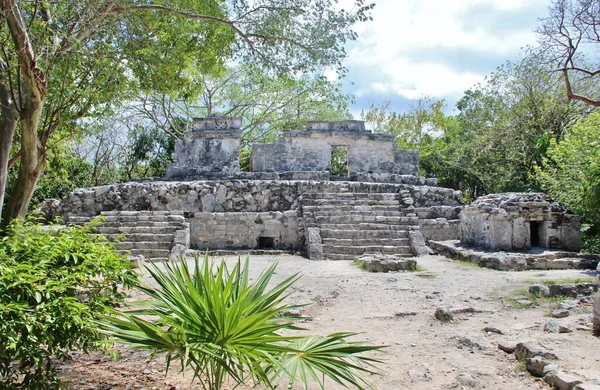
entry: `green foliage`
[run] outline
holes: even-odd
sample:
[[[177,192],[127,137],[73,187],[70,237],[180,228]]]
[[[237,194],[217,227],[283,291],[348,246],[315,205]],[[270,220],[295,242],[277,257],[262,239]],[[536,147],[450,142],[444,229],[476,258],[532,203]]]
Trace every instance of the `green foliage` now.
[[[582,217],[585,224],[583,244],[585,250],[599,253],[600,215],[600,191],[600,182],[597,170],[600,165],[600,112],[596,111],[588,116],[580,119],[572,127],[560,140],[553,139],[549,144],[547,155],[543,160],[543,166],[536,168],[536,176],[543,188],[556,200],[564,204]]]
[[[57,386],[52,359],[64,360],[69,358],[67,352],[76,348],[85,351],[98,348],[104,336],[95,329],[92,321],[125,298],[120,284],[126,287],[133,285],[137,278],[124,257],[117,254],[113,246],[102,237],[91,235],[94,224],[83,227],[56,228],[15,220],[8,226],[0,246],[0,346],[0,387],[5,386],[12,388],[53,388]]]
[[[331,175],[338,177],[345,177],[349,176],[348,157],[348,148],[344,146],[332,146],[331,151]]]
[[[106,334],[114,337],[120,342],[161,353],[167,353],[167,370],[173,360],[180,360],[182,369],[191,368],[194,379],[200,380],[205,389],[215,390],[222,389],[228,376],[238,384],[256,380],[271,389],[286,377],[290,382],[290,387],[296,379],[306,388],[311,377],[323,390],[323,377],[327,377],[338,383],[362,389],[367,385],[359,373],[372,373],[370,366],[377,361],[360,354],[382,348],[345,340],[354,334],[340,333],[322,337],[309,337],[290,336],[290,332],[298,329],[284,313],[293,307],[284,303],[290,287],[300,277],[294,274],[269,290],[268,285],[275,272],[275,264],[268,267],[251,284],[249,273],[249,259],[242,265],[240,261],[230,270],[223,261],[214,268],[206,255],[203,264],[196,257],[194,270],[184,260],[179,264],[165,264],[164,271],[154,264],[148,270],[159,287],[141,286],[141,290],[149,296],[151,300],[140,303],[145,309],[126,312],[113,311],[113,317],[106,317],[100,326]]]

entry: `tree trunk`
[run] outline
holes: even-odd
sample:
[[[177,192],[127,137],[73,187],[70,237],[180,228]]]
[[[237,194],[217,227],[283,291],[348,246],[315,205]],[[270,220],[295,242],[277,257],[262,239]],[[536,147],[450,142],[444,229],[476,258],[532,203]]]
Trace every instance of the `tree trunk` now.
[[[14,103],[9,89],[5,84],[3,78],[0,82],[0,226],[2,221],[1,215],[4,203],[5,194],[8,176],[8,166],[10,158],[10,152],[12,145],[14,134],[16,128],[17,120]],[[3,62],[0,62],[0,70],[5,71],[5,66]]]
[[[46,156],[45,150],[39,139],[37,130],[43,105],[43,100],[37,100],[33,99],[26,102],[27,109],[21,113],[22,136],[21,139],[21,155],[18,176],[14,186],[11,191],[2,219],[2,227],[7,226],[13,219],[25,216],[35,188],[45,168]]]

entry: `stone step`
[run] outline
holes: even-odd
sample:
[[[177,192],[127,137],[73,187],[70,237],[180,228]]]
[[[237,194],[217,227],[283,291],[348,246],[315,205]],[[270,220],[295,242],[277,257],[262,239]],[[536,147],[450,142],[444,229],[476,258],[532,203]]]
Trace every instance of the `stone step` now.
[[[178,215],[155,215],[133,216],[123,216],[109,215],[104,217],[106,223],[117,222],[127,223],[136,222],[178,222],[180,223],[185,221],[185,217]]]
[[[323,238],[322,240],[324,245],[337,246],[401,246],[410,246],[409,238]]]
[[[302,195],[302,200],[311,199],[329,199],[360,200],[369,199],[374,200],[398,200],[398,193],[367,193],[361,192],[339,193],[333,193],[329,192],[327,193],[306,193]]]
[[[100,215],[107,215],[105,216],[112,215],[132,216],[159,215],[183,215],[183,211],[162,211],[158,210],[154,211],[150,211],[144,210],[146,211],[124,210],[112,210],[110,211],[102,211]]]
[[[141,241],[137,242],[127,241],[123,241],[116,244],[117,248],[121,250],[144,249],[166,249],[170,251],[173,246],[173,241]]]
[[[79,216],[68,216],[65,222],[68,224],[84,224],[89,222],[95,217]]]
[[[359,205],[355,206],[351,205],[326,205],[303,205],[302,208],[303,212],[327,213],[332,212],[338,213],[341,212],[366,212],[377,213],[394,212],[403,211],[396,205]]]
[[[339,208],[331,208],[333,209],[317,210],[308,210],[304,209],[302,214],[306,217],[307,216],[319,217],[343,215],[372,216],[382,216],[397,217],[401,217],[406,215],[404,211],[399,210],[396,208],[385,210],[346,210]]]
[[[177,229],[182,229],[184,224],[174,221],[165,221],[161,222],[143,221],[125,222],[121,221],[113,221],[111,222],[107,222],[99,224],[98,227],[105,227],[109,228],[120,227],[173,227]]]
[[[120,226],[114,227],[101,225],[96,228],[97,232],[104,235],[123,234],[121,233],[130,234],[146,233],[149,234],[173,234],[175,231],[181,229],[176,226]]]
[[[374,230],[378,231],[393,230],[411,230],[418,224],[416,222],[412,224],[396,224],[374,223],[365,223],[343,224],[320,224],[321,229],[349,230]]]
[[[326,258],[330,254],[358,255],[378,253],[387,254],[392,254],[406,256],[412,256],[412,249],[408,246],[382,246],[378,245],[370,246],[345,246],[327,245],[323,245],[323,252]]]
[[[381,205],[395,206],[399,208],[400,204],[398,200],[388,200],[366,199],[304,199],[302,202],[303,207],[306,206],[335,205],[358,206]]]
[[[341,224],[364,223],[401,224],[408,224],[410,225],[418,223],[418,218],[413,217],[372,215],[354,214],[345,214],[343,215],[315,216],[314,220],[315,222],[321,224]]]
[[[171,226],[181,226],[184,224],[179,221],[144,221],[134,220],[130,221],[128,220],[123,220],[119,219],[121,220],[107,221],[100,224],[103,226],[109,227],[130,226],[128,227],[145,226],[164,227]]]
[[[110,241],[120,240],[121,242],[125,241],[132,242],[146,242],[151,241],[168,242],[172,243],[174,238],[173,234],[164,234],[142,233],[132,233],[128,234],[104,234]]]
[[[124,254],[129,254],[134,256],[138,255],[142,255],[148,259],[157,259],[155,258],[164,259],[168,259],[171,251],[166,249],[135,249],[133,250],[118,250],[119,253]]]
[[[408,238],[408,230],[362,230],[324,229],[322,228],[320,232],[323,239],[328,238],[346,239],[387,238],[393,239]]]

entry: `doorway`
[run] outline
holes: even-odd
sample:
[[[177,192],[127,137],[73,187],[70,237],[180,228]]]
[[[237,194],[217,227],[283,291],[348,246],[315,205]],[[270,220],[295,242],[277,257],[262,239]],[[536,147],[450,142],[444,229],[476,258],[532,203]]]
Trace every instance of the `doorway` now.
[[[343,145],[331,145],[331,176],[336,177],[349,177],[348,151],[348,147]]]
[[[539,247],[540,245],[540,235],[539,233],[540,223],[535,221],[530,221],[529,226],[530,224],[530,239],[531,247]]]

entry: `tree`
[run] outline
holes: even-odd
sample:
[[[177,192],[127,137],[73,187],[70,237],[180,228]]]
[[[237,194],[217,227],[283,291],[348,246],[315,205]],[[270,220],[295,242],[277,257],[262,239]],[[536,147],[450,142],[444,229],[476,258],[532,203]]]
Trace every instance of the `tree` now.
[[[455,156],[446,163],[463,171],[460,176],[465,177],[464,188],[474,197],[493,192],[539,190],[539,184],[536,180],[535,167],[541,165],[551,139],[559,139],[579,117],[589,111],[588,107],[570,101],[566,98],[559,74],[550,71],[548,57],[542,52],[529,48],[521,59],[504,64],[488,77],[485,83],[467,92],[457,105],[460,112],[458,119],[460,127],[458,131],[453,131],[450,153],[443,157]]]
[[[399,148],[404,149],[420,149],[425,138],[439,132],[445,117],[443,112],[444,102],[443,100],[436,101],[429,97],[421,97],[415,101],[407,113],[402,114],[390,111],[390,102],[386,102],[382,105],[378,106],[373,105],[366,111],[361,111],[361,117],[373,131],[393,135],[396,137],[395,141]]]
[[[271,142],[282,135],[282,131],[304,128],[308,120],[340,120],[352,117],[347,107],[351,97],[341,91],[341,85],[317,74],[298,75],[282,74],[266,74],[254,65],[239,65],[226,68],[219,76],[204,76],[197,88],[203,92],[194,102],[172,98],[162,93],[142,93],[135,100],[126,103],[113,115],[86,125],[91,133],[78,148],[95,167],[95,172],[105,172],[109,164],[113,166],[107,170],[114,172],[107,177],[114,179],[116,170],[124,168],[126,175],[119,178],[126,179],[163,175],[171,155],[173,142],[191,128],[191,118],[215,115],[242,117],[241,164],[242,169],[249,169],[251,144]],[[143,150],[148,150],[148,154],[139,153]]]
[[[596,107],[600,107],[600,100],[597,94],[592,94],[584,88],[586,83],[597,80],[600,70],[597,65],[589,66],[586,62],[586,54],[597,53],[600,43],[600,3],[596,0],[554,0],[549,7],[549,16],[540,20],[540,25],[536,28],[543,50],[548,50],[553,56],[552,61],[558,64],[558,69],[562,75],[566,89],[566,94],[569,99],[577,100]]]
[[[0,200],[4,199],[5,184],[8,167],[19,160],[19,173],[4,211],[2,224],[6,225],[11,219],[25,214],[36,185],[45,168],[48,140],[58,133],[72,134],[78,119],[102,115],[113,102],[121,101],[136,89],[161,91],[169,95],[190,98],[199,92],[192,87],[203,74],[217,74],[228,59],[235,55],[236,60],[258,64],[267,71],[298,73],[314,71],[322,67],[333,66],[343,73],[341,61],[346,55],[342,44],[357,37],[351,25],[369,19],[368,13],[373,5],[357,0],[353,11],[336,10],[333,0],[259,0],[248,2],[243,0],[195,1],[184,0],[144,2],[133,0],[84,0],[50,3],[39,0],[21,4],[14,0],[0,0],[3,27],[0,31],[0,98],[2,105],[0,127]],[[15,131],[19,133],[18,142],[11,155],[7,153],[15,142]]]
[[[600,243],[598,237],[600,230],[600,177],[598,173],[600,166],[600,156],[598,152],[600,145],[600,112],[595,112],[577,121],[565,135],[557,140],[553,139],[550,143],[548,152],[543,161],[543,165],[536,169],[536,175],[543,189],[549,193],[554,199],[564,204],[583,218],[583,222],[589,226],[585,231],[583,243],[584,249],[597,253],[600,249]]]

